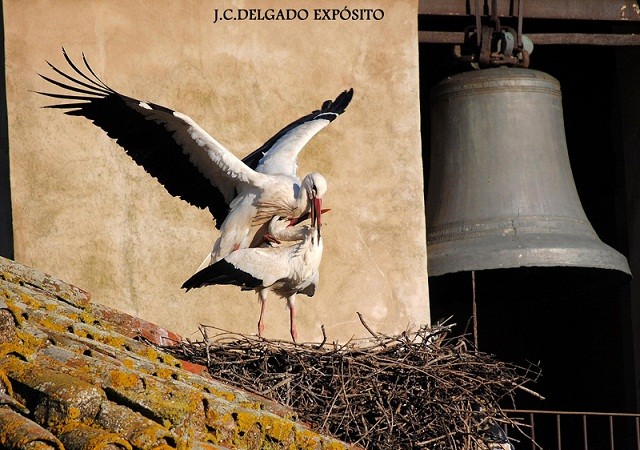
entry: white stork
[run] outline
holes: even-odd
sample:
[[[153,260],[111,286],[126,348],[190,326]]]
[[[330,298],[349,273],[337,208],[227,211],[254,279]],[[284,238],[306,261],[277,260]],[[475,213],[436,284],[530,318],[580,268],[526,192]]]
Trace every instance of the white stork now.
[[[186,290],[211,285],[237,285],[246,290],[257,290],[261,304],[260,318],[258,324],[258,333],[260,337],[264,330],[264,317],[267,295],[271,290],[286,299],[290,312],[290,331],[293,341],[297,341],[297,331],[295,323],[295,302],[296,294],[301,293],[310,297],[314,295],[316,286],[319,280],[319,268],[322,256],[323,246],[321,234],[321,202],[317,199],[311,204],[311,226],[303,225],[292,228],[288,226],[290,220],[275,216],[269,221],[268,236],[279,245],[268,244],[261,247],[240,249],[196,273],[181,286]],[[283,241],[294,244],[287,246]]]
[[[51,69],[64,78],[64,83],[40,74],[47,81],[66,90],[64,94],[37,92],[45,96],[71,101],[46,107],[63,109],[69,115],[86,117],[103,130],[121,146],[132,159],[160,182],[172,196],[176,196],[201,209],[209,209],[221,233],[214,245],[213,250],[200,267],[213,263],[237,249],[259,245],[269,220],[276,215],[293,219],[308,213],[313,199],[321,199],[327,188],[326,179],[319,173],[308,174],[301,182],[297,174],[297,156],[310,139],[345,110],[353,95],[353,88],[343,92],[333,101],[326,100],[320,109],[302,117],[283,128],[259,148],[241,160],[223,146],[186,115],[159,105],[138,100],[118,93],[98,78],[82,54],[83,62],[88,73],[83,72],[72,62],[63,47],[63,55],[76,76],[69,75],[47,62]]]

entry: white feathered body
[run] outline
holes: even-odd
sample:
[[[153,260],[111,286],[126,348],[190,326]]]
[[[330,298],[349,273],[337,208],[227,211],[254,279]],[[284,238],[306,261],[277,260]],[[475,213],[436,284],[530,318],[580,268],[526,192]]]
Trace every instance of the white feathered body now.
[[[252,186],[246,186],[230,204],[230,212],[227,218],[220,227],[220,238],[215,242],[211,255],[204,261],[203,266],[211,264],[223,258],[238,249],[254,247],[260,243],[266,231],[269,220],[275,216],[290,218],[298,217],[309,210],[309,199],[305,192],[301,192],[299,178],[285,175],[270,176],[266,181],[266,187],[259,189]]]
[[[229,254],[225,260],[241,270],[262,281],[262,285],[257,289],[271,291],[285,298],[289,298],[298,293],[302,293],[308,296],[313,296],[319,279],[319,272],[323,249],[323,243],[318,234],[318,228],[306,225],[292,228],[284,228],[276,233],[271,226],[269,232],[283,243],[282,244],[255,248],[246,248]]]

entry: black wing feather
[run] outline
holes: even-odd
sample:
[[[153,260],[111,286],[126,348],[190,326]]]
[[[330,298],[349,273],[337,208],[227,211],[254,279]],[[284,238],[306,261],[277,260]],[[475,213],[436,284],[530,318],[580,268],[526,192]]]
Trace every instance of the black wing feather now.
[[[249,274],[237,268],[232,264],[223,259],[195,273],[181,287],[187,290],[212,285],[234,285],[249,289],[253,289],[262,286],[263,282]]]
[[[245,157],[243,162],[255,170],[264,155],[282,136],[303,123],[321,118],[332,121],[339,115],[343,113],[353,97],[353,88],[342,92],[334,101],[326,100],[320,109],[300,118],[283,128],[260,147]]]
[[[66,114],[85,117],[101,128],[122,147],[132,159],[160,182],[171,195],[178,197],[199,208],[204,209],[208,208],[215,219],[218,229],[230,211],[221,192],[216,188],[200,173],[163,125],[147,119],[128,105],[127,100],[137,105],[139,101],[123,95],[110,88],[96,77],[83,56],[87,68],[97,81],[91,79],[73,64],[65,52],[65,58],[73,70],[90,83],[84,82],[55,68],[56,73],[60,74],[78,86],[57,81],[42,75],[45,80],[68,91],[84,94],[89,97],[67,94],[37,93],[57,99],[77,100],[77,103],[69,103],[46,106],[50,108],[67,109]],[[153,108],[173,113],[173,111],[158,105],[148,104]]]
[[[171,195],[178,197],[199,208],[204,209],[208,208],[215,220],[218,229],[229,213],[229,208],[221,192],[200,173],[163,125],[147,119],[126,103],[129,102],[139,103],[139,100],[125,96],[112,89],[98,77],[88,63],[84,53],[82,57],[84,65],[93,78],[89,76],[75,65],[63,48],[64,58],[72,69],[82,80],[66,73],[47,62],[53,71],[73,84],[59,81],[43,75],[39,75],[45,80],[67,91],[85,95],[61,94],[38,92],[36,93],[56,99],[71,100],[75,102],[45,106],[49,108],[66,109],[65,114],[86,117],[103,130],[122,147],[132,159],[160,182]],[[283,135],[303,123],[321,118],[331,121],[344,112],[353,97],[353,88],[343,92],[334,100],[326,100],[321,108],[289,124],[277,133],[259,148],[241,160],[250,168],[255,169],[264,155]],[[153,109],[173,114],[173,110],[159,105],[146,102]]]

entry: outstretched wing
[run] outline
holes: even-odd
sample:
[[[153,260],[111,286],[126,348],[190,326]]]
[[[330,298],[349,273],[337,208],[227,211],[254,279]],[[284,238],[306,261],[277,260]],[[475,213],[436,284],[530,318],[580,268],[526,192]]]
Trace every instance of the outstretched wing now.
[[[247,156],[243,160],[247,165],[262,173],[269,174],[284,174],[296,176],[297,168],[297,157],[299,153],[312,137],[345,111],[353,96],[353,88],[343,92],[333,101],[329,100],[325,101],[320,109],[298,119],[282,129],[259,148]]]
[[[98,78],[83,55],[83,62],[88,73],[83,72],[72,61],[63,48],[64,57],[76,75],[70,75],[48,63],[52,70],[65,79],[60,82],[44,75],[39,75],[49,82],[64,89],[64,93],[37,92],[42,95],[70,102],[46,106],[50,108],[64,109],[66,114],[86,117],[103,130],[121,146],[132,159],[160,182],[171,195],[178,197],[199,208],[208,209],[216,220],[218,228],[229,212],[229,204],[235,196],[238,186],[243,183],[260,186],[265,180],[265,176],[254,171],[220,144],[193,121],[190,117],[162,106],[138,100],[121,94],[112,89]]]

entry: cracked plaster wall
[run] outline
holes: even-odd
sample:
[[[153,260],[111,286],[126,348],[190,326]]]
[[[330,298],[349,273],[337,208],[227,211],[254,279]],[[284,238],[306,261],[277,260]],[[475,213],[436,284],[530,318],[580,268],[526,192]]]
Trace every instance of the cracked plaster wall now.
[[[300,340],[319,340],[323,323],[331,340],[368,335],[358,321],[356,311],[362,312],[373,328],[392,333],[429,320],[419,109],[417,0],[386,0],[305,3],[292,1],[180,2],[161,0],[133,2],[99,1],[34,1],[4,0],[4,7],[12,198],[16,261],[41,269],[93,293],[93,300],[138,316],[189,337],[196,337],[199,322],[245,333],[254,333],[259,312],[257,295],[230,287],[205,288],[185,294],[179,287],[199,265],[217,236],[209,215],[170,195],[98,128],[85,119],[66,116],[59,111],[39,108],[51,101],[30,91],[51,89],[36,73],[51,74],[44,60],[65,68],[61,46],[77,61],[84,51],[97,74],[115,90],[187,113],[220,142],[242,158],[287,124],[352,86],[356,94],[346,112],[315,137],[301,154],[299,174],[321,171],[330,182],[324,205],[333,210],[325,216],[325,249],[319,290],[314,298],[299,296],[297,312]],[[241,21],[212,23],[215,8],[308,8],[311,17],[304,21]],[[385,12],[383,20],[347,21],[313,21],[313,8],[343,8],[346,2],[350,8],[378,8]],[[288,338],[288,317],[284,301],[273,296],[267,308],[266,337]]]

